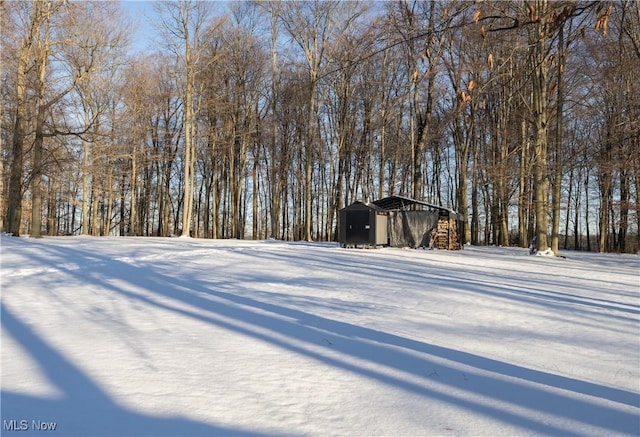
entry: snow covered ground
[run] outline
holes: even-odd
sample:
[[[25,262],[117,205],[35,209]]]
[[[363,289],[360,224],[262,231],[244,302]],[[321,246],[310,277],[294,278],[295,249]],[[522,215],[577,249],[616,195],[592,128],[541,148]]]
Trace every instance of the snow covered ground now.
[[[353,436],[484,435],[640,435],[640,257],[567,252],[567,259],[528,256],[527,249],[475,247],[456,252],[391,249],[368,250],[346,249],[330,244],[179,239],[63,237],[36,239],[1,237],[1,389],[2,435],[110,436],[269,435]]]

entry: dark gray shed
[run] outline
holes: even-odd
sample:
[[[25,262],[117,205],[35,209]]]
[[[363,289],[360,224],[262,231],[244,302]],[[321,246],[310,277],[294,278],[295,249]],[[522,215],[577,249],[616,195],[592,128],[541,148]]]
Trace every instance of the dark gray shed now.
[[[340,225],[339,240],[343,247],[350,246],[367,246],[388,245],[388,240],[387,232],[388,226],[388,213],[378,206],[370,203],[356,202],[340,210]]]
[[[343,247],[349,245],[366,245],[370,246],[385,245],[396,247],[432,247],[444,249],[455,250],[463,248],[458,231],[461,227],[460,215],[446,208],[402,196],[390,196],[367,204],[357,202],[345,208],[340,211],[340,233],[339,240]],[[385,233],[381,228],[385,226]]]

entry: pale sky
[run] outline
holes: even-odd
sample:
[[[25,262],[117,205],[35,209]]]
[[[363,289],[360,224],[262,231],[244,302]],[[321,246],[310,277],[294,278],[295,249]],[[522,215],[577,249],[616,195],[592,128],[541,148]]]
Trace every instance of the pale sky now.
[[[131,30],[132,44],[132,52],[143,51],[148,51],[153,41],[154,32],[151,22],[154,15],[153,4],[153,0],[139,0],[135,1],[123,1],[122,4],[123,11],[130,17],[134,26]]]

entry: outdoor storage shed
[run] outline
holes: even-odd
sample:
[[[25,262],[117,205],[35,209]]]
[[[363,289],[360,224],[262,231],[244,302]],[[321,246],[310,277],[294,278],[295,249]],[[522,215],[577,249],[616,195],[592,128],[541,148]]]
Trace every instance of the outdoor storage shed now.
[[[350,246],[369,246],[374,247],[378,245],[388,245],[388,239],[387,233],[388,227],[388,213],[376,205],[370,203],[356,202],[340,210],[340,224],[339,241],[343,247]]]
[[[390,196],[370,203],[356,202],[340,211],[340,229],[339,240],[343,247],[350,246],[368,246],[389,245],[395,247],[425,247],[452,250],[462,249],[461,238],[459,231],[463,227],[460,215],[453,211],[443,207],[401,196]]]
[[[402,196],[391,196],[372,202],[377,206],[389,212],[388,227],[389,245],[396,247],[426,247],[451,250],[462,249],[461,239],[458,230],[461,226],[460,215],[453,211],[440,206]]]

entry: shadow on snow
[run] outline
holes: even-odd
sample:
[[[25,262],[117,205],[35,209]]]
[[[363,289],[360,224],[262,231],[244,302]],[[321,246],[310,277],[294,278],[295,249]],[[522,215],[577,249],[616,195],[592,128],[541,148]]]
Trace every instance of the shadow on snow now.
[[[95,436],[210,436],[217,435],[232,436],[263,435],[256,432],[219,427],[175,417],[165,417],[146,415],[129,410],[118,405],[81,370],[68,361],[63,355],[44,342],[25,324],[2,304],[0,316],[3,330],[18,341],[38,364],[48,379],[64,393],[61,398],[46,399],[9,392],[2,390],[1,397],[3,428],[12,420],[27,421],[25,426],[31,429],[15,433],[21,436],[42,435],[42,431],[31,427],[32,420],[36,420],[56,424],[55,435],[88,437]],[[8,429],[4,429],[2,435],[7,435]]]
[[[193,278],[185,279],[160,273],[152,265],[136,266],[105,256],[74,248],[42,246],[62,259],[72,259],[83,267],[83,257],[98,263],[94,269],[71,269],[55,265],[45,258],[40,260],[88,284],[99,283],[103,288],[138,302],[246,335],[308,358],[432,399],[458,407],[537,433],[549,435],[575,435],[571,428],[546,423],[530,418],[522,409],[601,428],[610,432],[636,435],[640,433],[639,415],[618,409],[610,403],[640,408],[640,394],[524,367],[403,337],[236,294],[237,284],[220,280],[213,283]],[[103,435],[126,433],[128,423],[155,435],[220,434],[231,435],[245,432],[218,428],[182,420],[144,416],[119,408],[84,374],[38,338],[3,306],[2,321],[8,332],[24,345],[46,371],[51,380],[67,394],[67,398],[57,401],[42,400],[3,392],[3,417],[6,410],[19,415],[27,411],[41,411],[44,418],[52,408],[80,418],[84,414],[104,418]],[[139,292],[114,285],[108,280],[116,278],[140,288]],[[359,269],[325,254],[327,258],[319,261],[340,264],[343,269]],[[435,377],[450,390],[436,389],[429,381]],[[242,280],[252,280],[258,286],[263,277],[250,275]],[[397,376],[398,370],[412,376],[408,379]],[[573,302],[573,298],[558,296],[562,300]],[[514,406],[519,408],[504,408],[495,404]],[[283,256],[281,261],[290,263],[291,259]],[[357,364],[360,362],[371,363],[375,366]],[[524,298],[530,298],[533,293],[525,293]],[[176,302],[174,307],[166,297]]]

